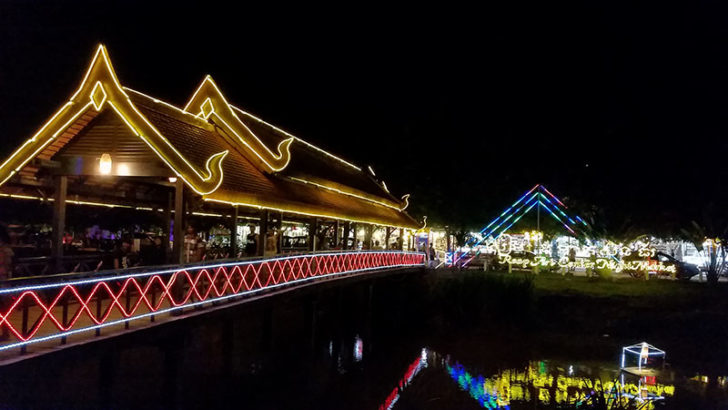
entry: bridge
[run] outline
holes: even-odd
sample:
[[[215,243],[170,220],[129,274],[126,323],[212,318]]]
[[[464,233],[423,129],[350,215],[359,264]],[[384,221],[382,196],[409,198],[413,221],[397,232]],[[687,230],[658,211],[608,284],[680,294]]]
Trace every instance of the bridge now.
[[[89,342],[104,337],[112,337],[123,333],[215,309],[246,302],[289,290],[337,279],[372,274],[387,270],[424,266],[427,257],[422,252],[382,251],[349,251],[309,253],[262,259],[242,259],[198,264],[134,269],[82,274],[65,274],[32,278],[20,278],[6,281],[0,291],[0,363],[10,363],[29,356],[47,353],[60,347]]]

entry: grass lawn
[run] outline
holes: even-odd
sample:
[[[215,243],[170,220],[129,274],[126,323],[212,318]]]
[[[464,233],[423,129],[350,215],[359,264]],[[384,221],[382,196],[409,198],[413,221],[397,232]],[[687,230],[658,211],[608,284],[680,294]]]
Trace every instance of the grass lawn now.
[[[561,275],[544,273],[534,276],[534,289],[539,293],[554,293],[579,294],[598,297],[627,296],[659,296],[694,297],[706,292],[708,285],[704,283],[687,282],[663,279],[654,279],[648,280],[629,278],[604,279],[600,278],[574,277],[566,277]],[[718,287],[725,289],[723,285]]]
[[[563,295],[579,295],[593,297],[642,297],[653,298],[673,297],[679,299],[689,299],[719,296],[722,300],[728,293],[728,283],[720,283],[716,286],[711,286],[705,283],[653,278],[649,280],[637,279],[629,277],[618,277],[607,279],[597,277],[571,276],[565,276],[553,273],[542,273],[535,275],[529,272],[519,272],[515,271],[511,273],[503,272],[489,272],[484,274],[496,276],[507,276],[520,278],[527,277],[532,278],[535,293],[539,296],[558,294]],[[456,271],[452,271],[442,275],[451,277],[463,273]]]

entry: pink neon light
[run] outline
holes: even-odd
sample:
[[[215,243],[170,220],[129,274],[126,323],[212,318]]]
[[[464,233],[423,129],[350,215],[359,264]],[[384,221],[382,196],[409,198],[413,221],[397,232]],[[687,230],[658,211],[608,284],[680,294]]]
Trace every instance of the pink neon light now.
[[[299,280],[333,274],[381,268],[418,265],[424,263],[424,253],[386,252],[365,252],[314,254],[284,259],[275,259],[213,267],[188,267],[174,272],[127,278],[122,280],[113,277],[105,278],[93,284],[75,284],[39,289],[26,288],[17,294],[10,292],[0,295],[6,299],[6,310],[0,313],[0,330],[5,326],[16,340],[5,343],[29,342],[33,339],[75,330],[80,317],[88,317],[96,326],[106,323],[115,309],[119,312],[124,319],[174,307],[254,290],[258,290]],[[30,308],[37,307],[43,313],[36,319],[32,317],[28,323],[34,323],[26,332],[12,324],[13,315],[21,315],[25,304]],[[95,314],[97,297],[112,300],[99,315]],[[64,324],[60,310],[64,299],[69,298],[68,322]],[[136,299],[127,311],[125,304],[127,295]],[[38,333],[46,322],[52,323],[52,329],[45,328],[43,334]],[[153,303],[152,290],[155,290],[156,299]],[[77,306],[74,313],[70,307]],[[147,310],[139,311],[143,305]]]
[[[398,384],[387,397],[382,405],[379,406],[379,410],[386,410],[391,409],[393,405],[398,399],[400,394],[410,383],[412,379],[417,373],[420,369],[422,364],[422,357],[418,357],[414,362],[410,364],[401,380],[398,383]]]
[[[569,208],[564,204],[555,196],[551,193],[543,186],[541,186],[547,194],[548,194],[562,206],[565,208]]]

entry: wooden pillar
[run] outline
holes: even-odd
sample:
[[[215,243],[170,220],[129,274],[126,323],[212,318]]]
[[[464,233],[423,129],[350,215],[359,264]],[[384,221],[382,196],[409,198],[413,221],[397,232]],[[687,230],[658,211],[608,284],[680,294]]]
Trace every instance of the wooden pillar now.
[[[239,250],[238,247],[238,237],[237,232],[239,211],[237,206],[233,206],[232,221],[230,225],[231,232],[230,239],[231,243],[230,250],[231,248],[231,253],[230,257],[237,258]]]
[[[390,239],[391,233],[394,228],[386,227],[385,226],[386,231],[385,232],[385,244],[384,249],[390,249]]]
[[[317,218],[313,218],[309,224],[308,231],[309,229],[309,242],[308,247],[309,251],[316,251],[316,237],[318,232],[319,226],[319,221]]]
[[[365,228],[365,232],[364,245],[365,248],[371,250],[373,245],[373,237],[374,225],[368,224],[367,224]]]
[[[172,258],[172,253],[170,247],[170,237],[172,234],[173,225],[172,222],[172,215],[171,213],[173,205],[174,200],[174,196],[172,192],[168,192],[168,198],[166,208],[164,209],[163,216],[164,222],[163,226],[165,230],[162,240],[162,244],[164,253],[164,257],[165,263],[170,263]]]
[[[350,228],[353,233],[353,239],[351,249],[356,250],[357,250],[357,224],[355,223],[351,223],[351,228]]]
[[[334,236],[334,248],[339,248],[340,246],[341,237],[340,230],[340,222],[341,221],[337,220],[334,223],[334,231],[335,229]]]
[[[276,224],[277,232],[277,254],[282,253],[283,237],[282,221],[283,215],[284,214],[280,213],[279,212]]]
[[[270,212],[267,210],[263,210],[260,215],[259,230],[258,240],[257,247],[257,256],[263,256],[265,251],[265,247],[266,237],[269,227],[269,222]]]
[[[174,218],[173,251],[173,263],[178,264],[184,262],[184,235],[185,231],[184,226],[184,184],[181,178],[178,178],[175,184],[175,195],[174,206],[175,214]]]
[[[67,176],[62,175],[54,177],[55,194],[53,210],[52,229],[52,253],[55,273],[62,273],[63,268],[62,264],[63,252],[63,237],[65,229],[66,211],[67,183]]]
[[[351,222],[348,221],[344,223],[342,249],[345,250],[349,248],[348,246],[348,242],[350,234],[351,226]]]

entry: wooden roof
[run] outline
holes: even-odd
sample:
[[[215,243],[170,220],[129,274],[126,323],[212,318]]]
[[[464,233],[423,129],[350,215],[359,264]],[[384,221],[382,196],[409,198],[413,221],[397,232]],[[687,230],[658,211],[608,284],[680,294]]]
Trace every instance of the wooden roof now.
[[[228,103],[208,76],[183,110],[154,98],[120,86],[104,48],[100,46],[78,91],[36,134],[0,165],[0,186],[14,177],[34,175],[38,169],[31,160],[38,158],[47,160],[65,156],[99,155],[112,151],[116,159],[149,163],[168,168],[170,175],[178,175],[207,202],[221,204],[232,204],[310,216],[409,228],[415,228],[420,225],[403,211],[408,203],[391,195],[384,186],[365,171],[346,161],[285,132]]]

